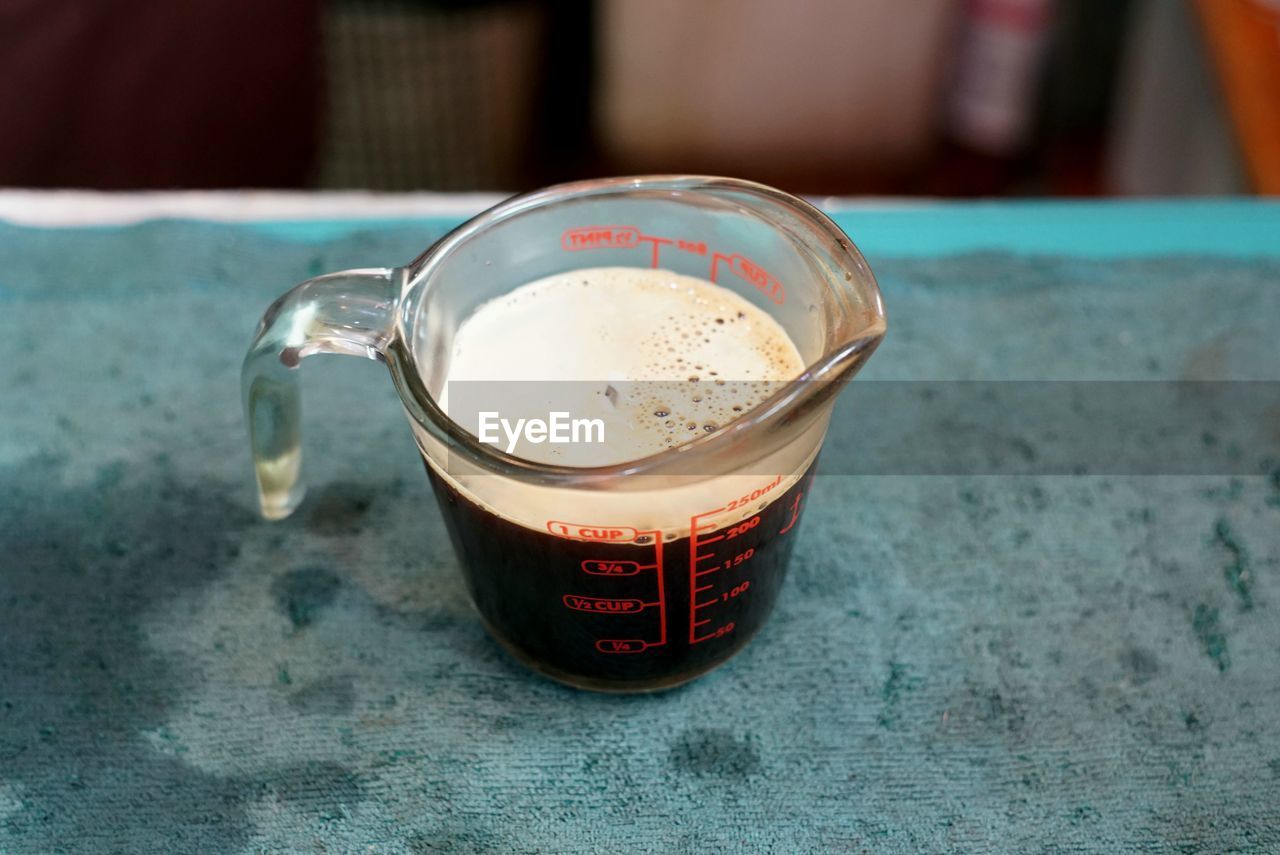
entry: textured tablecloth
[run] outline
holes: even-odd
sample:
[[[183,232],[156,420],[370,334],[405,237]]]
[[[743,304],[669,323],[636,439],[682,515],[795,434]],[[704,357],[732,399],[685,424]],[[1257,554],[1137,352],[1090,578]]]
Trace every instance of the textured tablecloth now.
[[[738,658],[688,687],[655,696],[612,697],[572,691],[530,674],[500,651],[475,620],[392,386],[377,363],[327,358],[306,363],[306,447],[312,494],[294,519],[271,525],[257,519],[237,388],[239,361],[261,309],[291,283],[326,270],[405,262],[443,232],[447,221],[223,224],[168,220],[111,228],[41,229],[0,224],[0,852],[555,852],[1280,851],[1280,467],[1238,475],[822,476],[813,490],[788,581],[771,624]],[[859,424],[898,417],[857,408],[862,379],[1280,379],[1280,206],[1194,202],[1186,205],[972,205],[854,210],[839,216],[878,272],[891,318],[889,339],[841,402],[831,437],[840,454],[856,453]]]

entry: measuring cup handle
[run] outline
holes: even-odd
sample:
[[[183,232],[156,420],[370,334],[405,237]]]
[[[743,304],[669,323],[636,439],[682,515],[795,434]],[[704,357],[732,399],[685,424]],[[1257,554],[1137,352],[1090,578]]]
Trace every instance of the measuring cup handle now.
[[[300,503],[306,490],[301,478],[300,393],[296,369],[304,357],[319,353],[337,353],[381,360],[392,336],[401,269],[357,269],[326,275],[303,282],[276,300],[266,311],[242,366],[241,387],[262,513],[269,520],[285,519]]]

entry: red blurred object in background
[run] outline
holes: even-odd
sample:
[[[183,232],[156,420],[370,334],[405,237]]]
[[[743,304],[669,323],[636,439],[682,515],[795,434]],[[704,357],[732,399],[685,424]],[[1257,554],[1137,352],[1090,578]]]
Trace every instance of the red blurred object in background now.
[[[85,187],[108,189],[184,187],[301,186],[310,178],[315,157],[320,103],[319,11],[317,0],[93,0],[0,0],[0,185]]]

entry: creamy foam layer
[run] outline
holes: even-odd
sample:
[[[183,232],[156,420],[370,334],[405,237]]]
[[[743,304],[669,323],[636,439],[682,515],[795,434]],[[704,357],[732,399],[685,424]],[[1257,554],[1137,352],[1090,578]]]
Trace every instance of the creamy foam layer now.
[[[731,290],[708,281],[663,270],[627,268],[594,268],[572,271],[533,281],[479,307],[460,327],[455,336],[440,401],[443,410],[470,431],[479,435],[478,411],[496,411],[513,426],[517,419],[546,418],[552,409],[604,422],[604,442],[538,443],[520,439],[512,453],[529,460],[576,466],[597,466],[637,459],[715,431],[748,411],[781,384],[802,373],[805,361],[783,328],[768,314]]]
[[[547,417],[549,406],[572,411],[575,416],[607,416],[606,443],[564,446],[521,443],[514,453],[526,459],[575,466],[604,465],[638,459],[705,434],[748,412],[779,385],[801,374],[805,365],[795,345],[772,317],[734,292],[704,280],[658,269],[595,268],[568,272],[529,283],[478,308],[458,329],[438,401],[446,413],[475,434],[477,408],[497,409],[506,417]],[[417,430],[419,444],[434,470],[475,502],[510,521],[546,533],[555,521],[660,532],[665,541],[689,535],[694,517],[701,527],[730,525],[757,512],[789,489],[812,462],[825,430],[825,420],[799,429],[792,441],[763,460],[745,461],[743,471],[710,474],[693,464],[687,475],[629,477],[626,489],[575,489],[538,485],[487,472],[454,457],[423,431]]]

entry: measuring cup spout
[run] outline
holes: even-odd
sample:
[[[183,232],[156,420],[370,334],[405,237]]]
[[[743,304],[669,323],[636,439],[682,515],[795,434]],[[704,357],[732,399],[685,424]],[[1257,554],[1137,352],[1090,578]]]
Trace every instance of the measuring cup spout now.
[[[875,351],[883,339],[885,331],[882,323],[877,328],[849,341],[832,352],[825,355],[805,371],[810,380],[846,382],[853,377],[861,366]]]
[[[382,360],[393,334],[400,270],[381,268],[354,270],[326,275],[301,283],[272,304],[264,314],[242,367],[241,383],[243,403],[248,424],[261,510],[266,519],[283,519],[301,503],[305,490],[301,477],[300,394],[296,370],[302,358],[318,353],[335,353]]]

